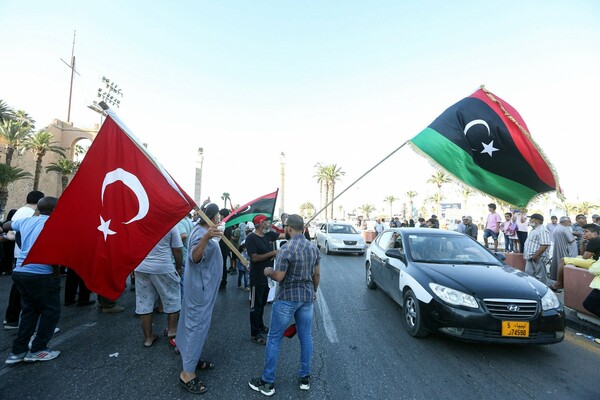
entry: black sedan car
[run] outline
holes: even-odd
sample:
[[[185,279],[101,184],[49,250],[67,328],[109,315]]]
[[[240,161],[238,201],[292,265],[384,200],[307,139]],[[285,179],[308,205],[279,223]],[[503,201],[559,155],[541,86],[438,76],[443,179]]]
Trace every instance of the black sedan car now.
[[[545,344],[563,341],[566,322],[564,311],[555,294],[546,286],[532,277],[503,263],[500,259],[470,237],[456,232],[433,229],[411,228],[388,229],[380,234],[366,252],[366,285],[372,289],[379,287],[402,307],[404,325],[408,333],[415,337],[422,337],[434,332],[469,341],[507,343],[530,343]]]

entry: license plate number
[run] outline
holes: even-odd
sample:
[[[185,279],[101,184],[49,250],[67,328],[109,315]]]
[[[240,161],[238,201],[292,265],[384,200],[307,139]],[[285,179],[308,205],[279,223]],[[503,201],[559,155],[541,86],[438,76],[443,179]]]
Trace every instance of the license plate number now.
[[[502,321],[502,336],[513,337],[529,337],[529,322],[525,321]]]

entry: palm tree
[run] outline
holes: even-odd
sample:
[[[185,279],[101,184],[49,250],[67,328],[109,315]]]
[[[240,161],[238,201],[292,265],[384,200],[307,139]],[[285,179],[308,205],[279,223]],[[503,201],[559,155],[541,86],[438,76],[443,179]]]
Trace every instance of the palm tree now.
[[[29,129],[32,132],[35,128],[35,122],[36,122],[26,111],[22,110],[17,110],[14,114],[13,120],[17,122],[22,126]]]
[[[230,194],[228,192],[224,192],[221,197],[221,198],[224,202],[224,208],[227,208],[227,201],[229,200],[231,205]]]
[[[6,159],[5,163],[10,166],[13,158],[14,152],[18,150],[26,139],[30,136],[31,132],[30,129],[13,120],[6,120],[0,124],[0,136],[6,143]]]
[[[65,157],[64,151],[65,149],[55,144],[59,142],[53,141],[54,138],[52,134],[47,131],[41,130],[34,134],[27,137],[23,143],[23,148],[26,150],[30,150],[34,153],[35,163],[34,180],[33,191],[38,190],[42,167],[42,160],[48,151],[53,152]]]
[[[442,194],[438,192],[439,193],[435,193],[426,199],[426,202],[437,205],[436,206],[436,211],[437,209],[436,215],[440,216],[441,204],[441,203],[444,198]]]
[[[374,205],[370,204],[363,204],[359,209],[365,214],[367,219],[369,219],[370,215],[370,213],[376,210],[376,208]]]
[[[389,204],[390,214],[390,218],[393,218],[393,212],[392,207],[394,202],[398,200],[398,198],[392,195],[389,195],[384,198],[384,202],[386,202]]]
[[[14,117],[14,110],[6,103],[1,99],[0,100],[0,123],[4,123],[5,122],[13,119]]]
[[[300,209],[300,213],[304,219],[312,216],[313,214],[314,216],[315,208],[313,204],[309,202],[304,202],[306,203],[301,204],[299,208]]]
[[[414,216],[413,212],[414,206],[414,199],[418,194],[418,192],[414,191],[409,191],[405,193],[408,198],[409,198],[410,210],[410,217],[412,217]]]
[[[320,211],[323,207],[323,187],[325,182],[324,169],[324,165],[320,162],[319,162],[314,166],[316,170],[314,175],[313,176],[317,181],[319,185],[319,209]]]
[[[588,201],[583,201],[577,204],[577,209],[579,213],[586,215],[589,213],[590,209],[593,209],[599,207]]]
[[[2,214],[5,208],[8,198],[9,191],[8,189],[8,185],[19,180],[31,177],[31,173],[27,172],[20,168],[10,166],[6,164],[0,164],[0,214]]]
[[[431,183],[436,185],[438,189],[437,197],[438,201],[437,208],[437,214],[440,214],[442,195],[442,186],[446,183],[452,182],[449,175],[442,171],[436,171],[427,181],[427,183]]]
[[[563,203],[563,207],[565,210],[567,216],[573,216],[577,213],[578,209],[578,207],[576,204],[572,203],[565,203],[567,202]]]
[[[461,190],[460,191],[463,201],[463,208],[464,212],[468,214],[467,209],[468,197],[473,196],[475,192],[471,187],[467,186],[460,186]]]
[[[56,172],[60,174],[61,178],[61,183],[62,187],[61,194],[65,190],[68,184],[69,176],[74,173],[79,166],[79,163],[70,160],[65,158],[62,158],[57,161],[52,163],[48,166],[46,166],[46,173],[52,172]]]
[[[336,164],[332,164],[324,167],[323,174],[325,178],[326,194],[326,204],[329,203],[329,198],[334,199],[335,197],[335,187],[336,181],[340,180],[341,175],[342,176],[346,174]],[[333,201],[329,207],[329,213],[326,209],[326,220],[328,216],[333,219]]]

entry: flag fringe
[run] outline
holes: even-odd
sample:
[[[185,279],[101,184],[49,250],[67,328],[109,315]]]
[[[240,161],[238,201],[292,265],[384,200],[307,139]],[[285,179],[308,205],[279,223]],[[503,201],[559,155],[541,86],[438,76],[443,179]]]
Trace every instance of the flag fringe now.
[[[480,88],[492,102],[496,103],[500,108],[506,117],[517,126],[522,133],[527,137],[539,153],[542,158],[548,166],[553,176],[556,186],[555,190],[558,198],[562,201],[566,201],[558,180],[558,175],[554,167],[539,145],[535,141],[529,132],[525,128],[521,126],[515,118],[507,111],[503,105],[490,91],[485,88],[485,85],[481,85]],[[533,198],[530,202],[542,195],[549,192],[545,192],[537,195]]]

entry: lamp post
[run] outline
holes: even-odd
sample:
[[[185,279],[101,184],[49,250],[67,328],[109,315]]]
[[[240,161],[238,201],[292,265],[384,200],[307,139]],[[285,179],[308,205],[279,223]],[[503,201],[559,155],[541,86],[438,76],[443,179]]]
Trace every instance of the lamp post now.
[[[104,110],[105,108],[101,106],[101,102],[109,106],[120,107],[121,100],[118,98],[123,97],[122,89],[113,81],[103,76],[102,81],[104,88],[102,87],[98,88],[97,96],[101,101],[93,101],[93,104],[88,106],[92,110],[101,114],[101,125],[102,123],[102,118],[105,114]]]
[[[280,176],[281,180],[280,189],[280,202],[279,215],[280,215],[284,212],[285,208],[284,202],[285,196],[285,156],[284,152],[281,152],[280,157]]]
[[[202,200],[201,199],[201,189],[202,177],[203,155],[203,149],[201,146],[198,150],[196,162],[195,185],[195,199],[198,205],[200,205]]]

